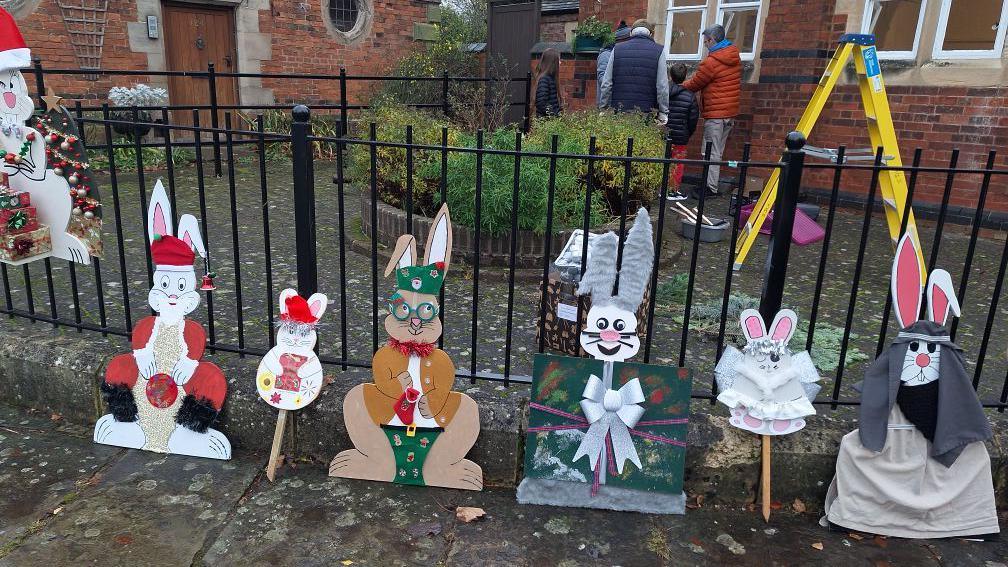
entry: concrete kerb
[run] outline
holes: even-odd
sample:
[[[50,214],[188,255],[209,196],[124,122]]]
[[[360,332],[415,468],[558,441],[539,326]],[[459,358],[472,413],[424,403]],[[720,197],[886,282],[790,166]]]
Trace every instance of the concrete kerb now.
[[[1,319],[0,330],[6,339],[0,346],[0,403],[60,414],[69,423],[89,426],[104,412],[98,388],[106,365],[111,357],[128,349],[128,343],[120,337],[105,337],[14,319]],[[689,496],[702,495],[707,502],[741,505],[753,502],[757,495],[759,467],[759,439],[730,426],[718,407],[701,400],[694,400],[688,430],[684,488]],[[834,469],[835,459],[841,438],[856,426],[856,415],[851,409],[833,412],[824,407],[805,430],[773,441],[772,487],[774,500],[787,505],[800,498],[810,512],[820,509]],[[455,386],[473,397],[481,407],[482,432],[469,457],[483,467],[487,486],[514,487],[522,475],[525,424],[528,408],[528,388],[483,382],[473,385],[460,379]],[[294,414],[284,443],[283,453],[323,468],[339,450],[350,446],[342,419],[342,399],[351,386],[371,378],[367,369],[326,367],[326,373],[336,378],[311,406]],[[217,353],[206,356],[228,375],[229,395],[219,424],[237,452],[249,452],[264,458],[269,451],[277,412],[259,399],[253,379],[259,358]],[[989,445],[999,506],[1008,507],[1008,430],[995,426],[995,437]]]

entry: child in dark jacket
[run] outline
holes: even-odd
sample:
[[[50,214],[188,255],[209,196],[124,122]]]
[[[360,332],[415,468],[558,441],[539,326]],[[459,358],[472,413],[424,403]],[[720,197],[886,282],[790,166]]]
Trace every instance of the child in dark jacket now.
[[[560,62],[559,52],[553,48],[548,48],[543,53],[537,67],[534,79],[535,88],[534,113],[536,117],[558,116],[562,111],[562,104],[560,100],[558,74]]]
[[[682,86],[688,71],[683,63],[674,63],[669,70],[669,75],[671,84],[669,94],[669,112],[666,127],[668,139],[673,145],[671,158],[676,159],[685,159],[687,154],[687,145],[697,126],[699,115],[699,107],[695,98],[695,94]],[[671,188],[666,199],[676,201],[687,199],[685,195],[680,191],[684,168],[684,164],[676,164],[672,171]]]

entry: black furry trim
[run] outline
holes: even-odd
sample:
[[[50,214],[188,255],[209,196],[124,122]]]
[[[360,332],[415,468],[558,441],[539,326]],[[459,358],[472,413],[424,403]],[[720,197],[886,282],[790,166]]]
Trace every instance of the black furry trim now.
[[[196,398],[192,395],[186,395],[181,406],[178,411],[176,418],[177,423],[189,429],[199,433],[204,433],[215,420],[219,412],[213,407],[212,403],[204,398]]]
[[[116,421],[123,422],[132,422],[137,420],[138,416],[138,411],[133,394],[130,388],[121,385],[117,386],[110,385],[103,381],[100,387],[104,399],[111,413]]]

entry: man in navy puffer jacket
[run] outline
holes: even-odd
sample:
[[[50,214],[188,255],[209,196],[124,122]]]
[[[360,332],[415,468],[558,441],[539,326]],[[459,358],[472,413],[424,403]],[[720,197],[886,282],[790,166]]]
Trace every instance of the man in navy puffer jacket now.
[[[646,113],[657,111],[659,123],[664,124],[667,118],[669,88],[666,57],[663,47],[653,41],[647,20],[636,20],[633,25],[630,39],[616,45],[602,78],[600,108],[613,108],[616,112],[629,111],[638,111]]]

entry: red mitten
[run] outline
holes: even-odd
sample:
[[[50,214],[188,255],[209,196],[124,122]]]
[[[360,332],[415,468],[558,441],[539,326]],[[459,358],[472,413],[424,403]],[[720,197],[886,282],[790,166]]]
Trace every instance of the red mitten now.
[[[420,397],[420,392],[412,387],[408,387],[402,395],[397,401],[395,405],[395,413],[403,424],[408,426],[413,424],[414,409]]]

